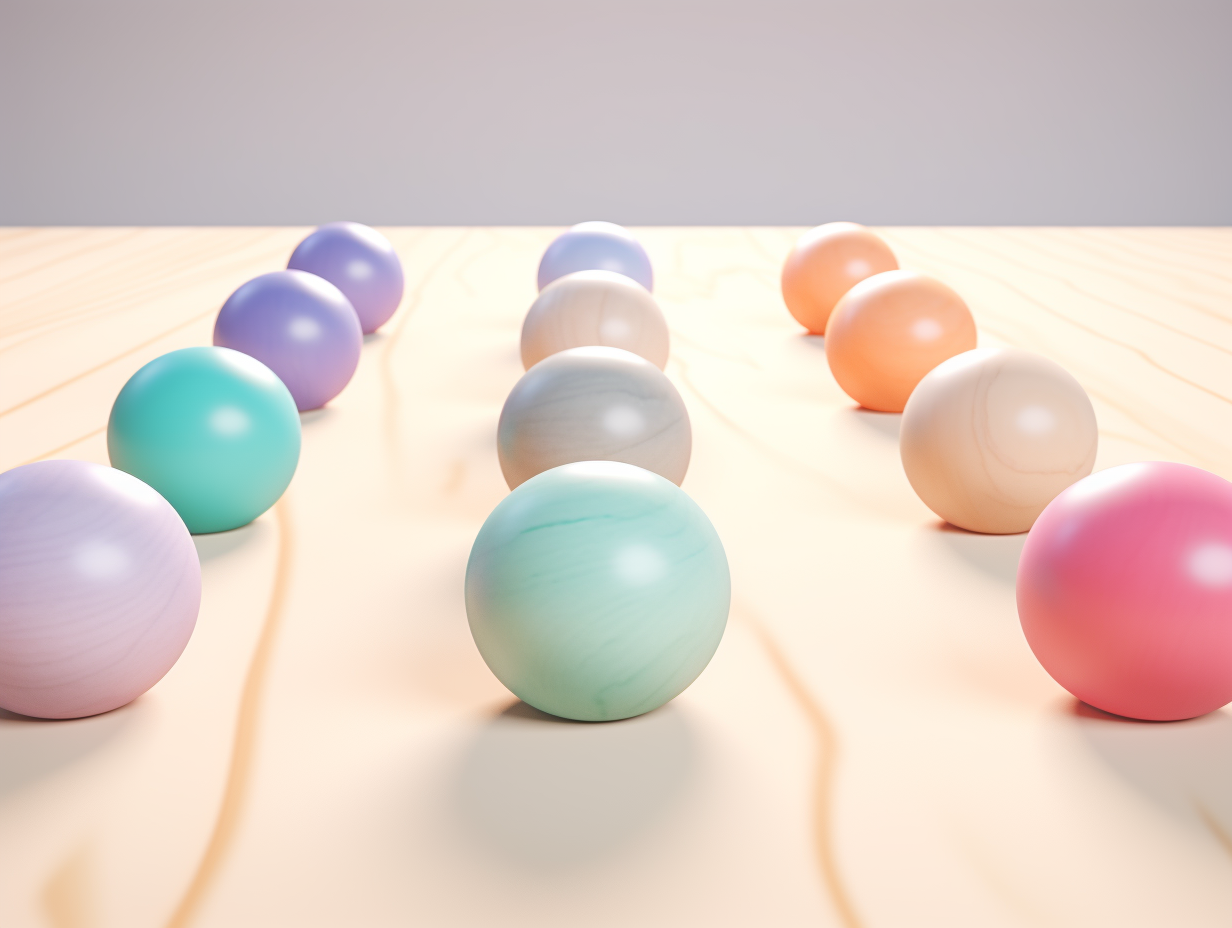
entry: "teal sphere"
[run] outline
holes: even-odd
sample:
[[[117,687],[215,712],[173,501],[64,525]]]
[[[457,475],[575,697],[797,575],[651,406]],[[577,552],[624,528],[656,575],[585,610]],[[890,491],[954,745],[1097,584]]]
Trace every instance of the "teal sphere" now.
[[[170,352],[148,363],[129,379],[113,404],[108,426],[108,451],[112,465],[151,485],[174,507],[193,534],[225,531],[247,524],[273,505],[289,485],[298,463],[301,443],[300,418],[290,391],[269,368],[252,357],[227,348],[197,347]]]
[[[517,487],[489,515],[473,544],[465,580],[466,607],[473,638],[489,667],[505,686],[529,705],[556,716],[583,721],[615,720],[643,714],[665,704],[689,686],[705,668],[721,641],[730,605],[730,574],[724,550],[712,523],[692,499],[668,479],[633,465],[607,461],[573,463],[545,471]]]

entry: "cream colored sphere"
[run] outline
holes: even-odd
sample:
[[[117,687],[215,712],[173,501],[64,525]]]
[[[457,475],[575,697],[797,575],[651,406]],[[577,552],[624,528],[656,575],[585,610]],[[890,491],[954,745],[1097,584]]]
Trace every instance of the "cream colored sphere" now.
[[[669,353],[669,332],[664,316],[651,294],[636,281],[612,271],[588,270],[573,273],[557,279],[543,289],[530,308],[524,320],[521,337],[521,354],[524,368],[528,370],[541,360],[560,351],[576,347],[601,346],[620,348],[641,356],[662,370],[666,365]]]
[[[1079,383],[1056,362],[1019,349],[982,349],[968,350],[943,362],[922,378],[906,403],[901,422],[900,450],[907,477],[922,501],[941,518],[958,527],[981,533],[1006,534],[1028,531],[1046,505],[1063,490],[1092,471],[1099,437],[1092,403]]]

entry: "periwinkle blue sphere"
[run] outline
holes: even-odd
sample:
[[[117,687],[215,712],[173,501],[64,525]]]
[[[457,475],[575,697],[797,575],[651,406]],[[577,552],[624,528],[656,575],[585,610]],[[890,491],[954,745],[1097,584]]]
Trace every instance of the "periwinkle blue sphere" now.
[[[368,226],[352,222],[336,222],[320,226],[299,243],[288,262],[288,269],[306,271],[325,278],[344,293],[356,311],[365,335],[374,332],[393,315],[401,301],[404,289],[404,277],[402,267],[394,248],[386,237]]]
[[[301,443],[300,417],[288,389],[267,365],[241,352],[219,347],[195,347],[173,351],[149,362],[128,380],[113,403],[106,438],[111,464],[152,486],[172,505],[193,534],[225,531],[247,524],[273,505],[287,488],[297,467]]]
[[[653,271],[649,257],[641,244],[628,231],[613,223],[593,221],[577,224],[556,238],[543,253],[538,271],[538,287],[540,291],[553,281],[568,274],[585,270],[605,270],[617,272],[635,280],[649,291],[653,290]]]
[[[242,285],[225,302],[216,321],[213,337],[214,345],[238,350],[263,362],[284,382],[300,411],[319,408],[337,395],[352,378],[360,358],[363,338],[358,316],[347,298],[337,287],[321,277],[297,269],[262,274]]]
[[[723,546],[711,522],[687,494],[664,477],[626,463],[594,461],[568,464],[541,473],[517,487],[490,513],[473,545],[466,573],[465,598],[471,632],[482,656],[499,680],[527,704],[553,715],[574,720],[605,721],[636,716],[660,707],[688,687],[707,665],[722,638],[730,605],[730,575]]]

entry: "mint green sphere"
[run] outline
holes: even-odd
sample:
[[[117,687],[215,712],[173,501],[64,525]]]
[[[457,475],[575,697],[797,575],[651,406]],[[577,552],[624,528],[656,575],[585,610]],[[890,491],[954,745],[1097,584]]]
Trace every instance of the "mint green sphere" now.
[[[708,664],[722,637],[730,606],[730,575],[724,548],[711,522],[691,498],[668,479],[633,465],[607,461],[568,464],[543,472],[517,487],[489,514],[472,547],[465,580],[466,607],[473,638],[489,667],[505,686],[529,705],[556,716],[585,721],[615,720],[643,714],[665,704],[689,686]]]
[[[227,348],[197,347],[173,351],[148,363],[129,379],[113,404],[108,426],[108,450],[111,464],[152,486],[174,507],[192,533],[220,532],[243,526],[271,507],[288,487],[297,466],[301,443],[300,418],[290,391],[269,368],[252,357]]]

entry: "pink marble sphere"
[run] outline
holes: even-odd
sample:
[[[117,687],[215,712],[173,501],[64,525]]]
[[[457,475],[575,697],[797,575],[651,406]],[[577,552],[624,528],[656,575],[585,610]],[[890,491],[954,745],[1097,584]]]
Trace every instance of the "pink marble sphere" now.
[[[171,505],[146,484],[122,471],[82,461],[55,460],[26,465],[0,474],[0,709],[41,718],[74,718],[106,712],[129,703],[159,681],[176,662],[193,632],[201,599],[201,567],[189,532]]]
[[[1017,577],[1017,601],[1022,628],[1034,653],[1051,676],[1077,698],[1107,712],[1144,720],[1177,720],[1209,713],[1232,700],[1232,483],[1202,469],[1175,463],[1151,462],[1124,465],[1095,473],[1064,490],[1043,510],[1025,541]]]

